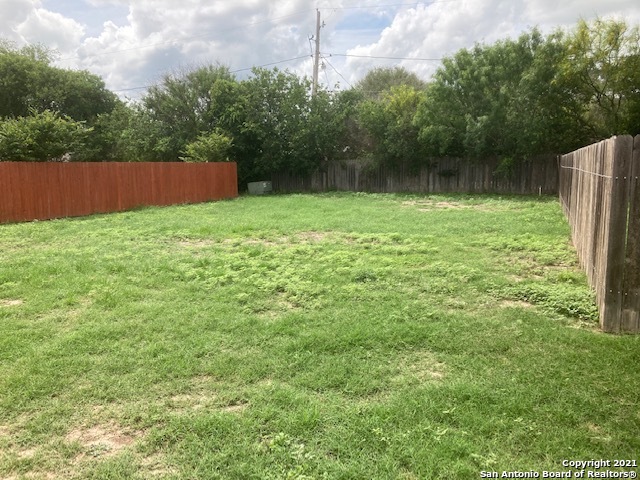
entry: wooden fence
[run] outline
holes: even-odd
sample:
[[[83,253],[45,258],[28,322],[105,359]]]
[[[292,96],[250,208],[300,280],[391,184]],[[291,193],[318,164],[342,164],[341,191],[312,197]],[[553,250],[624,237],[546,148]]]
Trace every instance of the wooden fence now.
[[[0,222],[28,221],[120,211],[144,205],[165,205],[201,202],[226,198],[237,197],[237,167],[235,163],[151,163],[147,162],[133,163],[108,162],[102,163],[52,163],[0,162]]]
[[[600,324],[603,331],[640,333],[640,189],[637,182],[640,172],[640,136],[619,136],[586,147],[561,157],[559,196],[572,230],[572,237],[581,262],[587,273],[590,285],[595,289],[600,313]]]
[[[361,161],[351,160],[340,162],[331,162],[322,170],[306,176],[294,175],[286,172],[272,175],[271,180],[275,192],[342,191],[392,192],[437,193],[453,192],[468,193],[541,194],[558,194],[558,161],[556,155],[548,155],[517,164],[510,172],[501,173],[497,172],[499,163],[497,159],[490,159],[479,162],[454,158],[435,159],[430,168],[423,168],[416,172],[406,167],[390,168],[382,166],[373,167]]]

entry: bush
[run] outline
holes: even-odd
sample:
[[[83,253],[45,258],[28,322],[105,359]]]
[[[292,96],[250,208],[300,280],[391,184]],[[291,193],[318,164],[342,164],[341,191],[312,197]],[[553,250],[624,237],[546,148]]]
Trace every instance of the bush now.
[[[202,134],[194,141],[188,144],[185,149],[186,154],[182,159],[189,162],[214,162],[229,161],[228,157],[229,151],[232,145],[232,140],[227,136],[214,130],[213,132]]]
[[[65,155],[72,155],[75,150],[82,145],[90,129],[85,128],[81,122],[74,121],[68,117],[63,116],[48,110],[38,113],[33,112],[30,116],[4,120],[0,122],[0,160],[15,161],[44,161],[59,160]]]

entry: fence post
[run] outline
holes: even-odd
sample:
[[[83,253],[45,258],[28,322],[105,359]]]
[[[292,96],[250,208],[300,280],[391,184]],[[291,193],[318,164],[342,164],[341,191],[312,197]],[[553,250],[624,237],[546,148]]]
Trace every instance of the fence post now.
[[[628,213],[628,197],[630,170],[633,151],[633,138],[628,135],[613,138],[613,146],[611,154],[611,190],[609,210],[609,221],[606,227],[606,252],[604,294],[604,306],[601,315],[601,327],[603,331],[619,333],[621,329],[623,282],[625,267],[626,236]]]
[[[628,180],[628,219],[625,262],[625,269],[623,283],[623,287],[621,331],[632,333],[640,333],[640,186],[639,182],[640,172],[640,134],[634,138],[631,165],[629,170],[630,174]]]

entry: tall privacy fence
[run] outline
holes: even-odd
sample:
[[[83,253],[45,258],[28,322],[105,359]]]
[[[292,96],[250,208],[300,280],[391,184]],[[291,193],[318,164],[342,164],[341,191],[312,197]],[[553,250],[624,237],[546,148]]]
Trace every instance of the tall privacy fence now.
[[[0,223],[85,215],[126,210],[140,206],[192,203],[237,197],[237,167],[235,163],[153,163],[149,162],[131,163],[110,162],[100,163],[52,163],[0,162]]]
[[[640,333],[640,189],[637,182],[640,172],[640,136],[632,137],[627,135],[615,137],[562,156],[560,162],[560,199],[572,230],[572,237],[581,262],[587,273],[590,285],[595,289],[600,313],[600,325],[604,331]]]
[[[508,170],[500,169],[498,159],[492,159],[477,161],[455,158],[447,158],[434,160],[431,167],[424,167],[416,172],[403,165],[393,168],[382,166],[372,166],[358,160],[350,160],[339,162],[330,162],[324,169],[305,176],[285,172],[272,175],[271,179],[274,192],[304,192],[341,191],[439,193],[452,192],[469,193],[556,194],[558,186],[558,169],[557,158],[554,154],[535,158],[527,162],[518,163]]]

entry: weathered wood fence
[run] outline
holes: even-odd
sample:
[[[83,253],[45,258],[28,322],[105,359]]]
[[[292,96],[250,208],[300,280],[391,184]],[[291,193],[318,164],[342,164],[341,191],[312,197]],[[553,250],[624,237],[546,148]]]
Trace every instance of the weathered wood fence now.
[[[277,192],[344,191],[436,193],[454,192],[467,193],[541,194],[556,194],[558,190],[558,159],[554,154],[535,158],[530,161],[516,164],[511,171],[500,173],[498,168],[499,162],[496,158],[479,161],[455,158],[445,158],[432,161],[432,166],[413,171],[404,165],[394,168],[382,166],[372,166],[362,161],[350,160],[339,162],[331,162],[323,169],[306,176],[291,174],[286,172],[272,175],[273,190]]]
[[[600,313],[600,324],[603,331],[640,333],[640,189],[637,182],[640,172],[640,136],[633,138],[627,135],[615,137],[562,156],[560,163],[560,181],[559,196],[572,230],[572,237],[581,262],[587,273],[590,285],[595,289]]]
[[[120,211],[145,205],[165,205],[201,202],[226,198],[237,197],[237,167],[235,163],[201,163],[157,162],[124,163],[118,162],[90,163],[58,163],[0,162],[0,222],[28,221]]]

